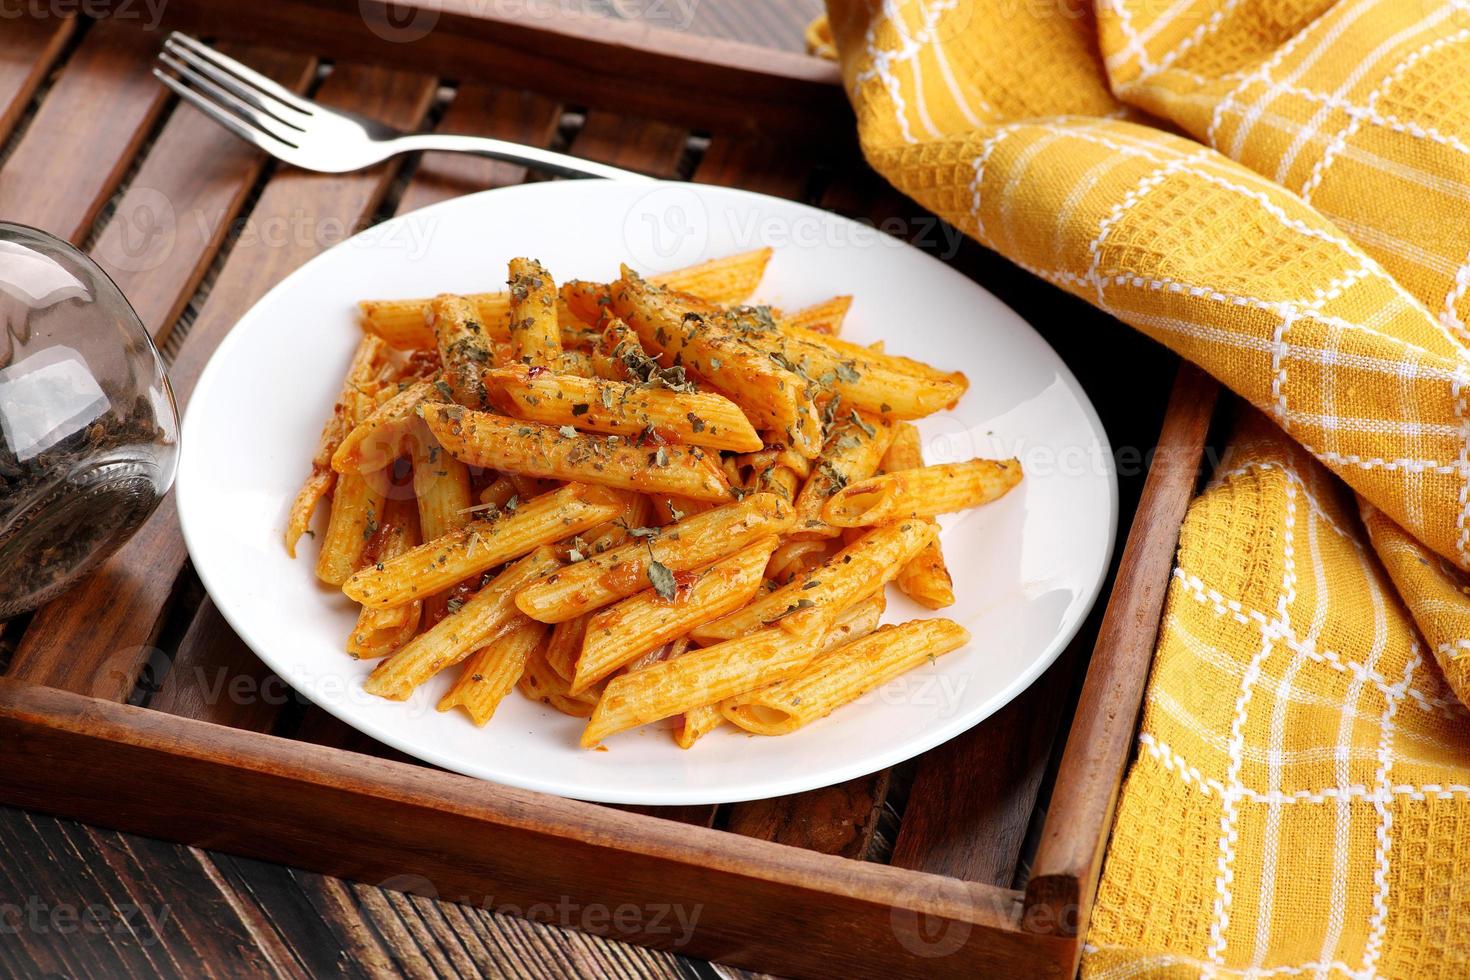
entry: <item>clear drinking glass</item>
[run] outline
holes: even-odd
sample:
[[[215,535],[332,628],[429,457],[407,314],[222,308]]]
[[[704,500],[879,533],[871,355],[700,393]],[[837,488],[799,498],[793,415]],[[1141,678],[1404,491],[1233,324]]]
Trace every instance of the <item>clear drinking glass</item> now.
[[[177,412],[161,358],[134,310],[114,283],[89,257],[51,234],[0,221],[0,477],[0,619],[35,608],[114,552],[149,515],[174,481],[178,449]]]

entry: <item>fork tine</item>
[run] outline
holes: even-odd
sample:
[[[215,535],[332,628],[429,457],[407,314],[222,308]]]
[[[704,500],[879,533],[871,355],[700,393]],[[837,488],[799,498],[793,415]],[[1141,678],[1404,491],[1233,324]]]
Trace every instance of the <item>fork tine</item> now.
[[[180,97],[239,138],[275,156],[292,149],[289,145],[267,133],[248,126],[238,118],[183,84],[177,79],[155,66],[152,71],[155,77]]]
[[[293,148],[299,146],[292,130],[267,113],[259,111],[246,102],[167,53],[160,53],[158,61],[175,72],[218,106],[239,118],[242,122],[275,138]],[[299,134],[298,128],[294,133]]]
[[[170,33],[167,41],[189,50],[220,68],[236,76],[239,80],[252,86],[306,115],[312,115],[317,109],[315,103],[301,97],[262,74],[183,33],[175,31]]]
[[[297,121],[304,123],[308,120],[294,108],[257,89],[253,89],[239,81],[236,77],[196,53],[191,49],[170,40],[165,41],[165,52],[257,109],[270,115],[281,123],[298,131],[305,131]]]

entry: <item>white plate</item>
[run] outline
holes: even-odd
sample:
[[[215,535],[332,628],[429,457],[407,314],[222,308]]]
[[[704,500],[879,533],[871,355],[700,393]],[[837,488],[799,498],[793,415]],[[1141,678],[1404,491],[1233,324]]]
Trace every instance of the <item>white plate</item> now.
[[[489,780],[580,799],[631,804],[726,803],[792,793],[863,775],[920,753],[987,718],[1037,678],[1074,635],[1101,587],[1114,539],[1118,495],[1107,438],[1085,394],[1054,351],[1019,317],[975,283],[918,250],[860,224],[808,207],[748,192],[689,184],[634,185],[591,180],[524,185],[462,197],[391,220],[329,250],[285,279],[246,313],[213,356],[190,399],[183,427],[177,503],[193,563],[224,616],[255,653],[295,689],[361,731],[427,762]],[[512,693],[483,730],[461,714],[433,710],[449,678],[439,676],[406,703],[378,700],[360,691],[370,666],[342,652],[356,607],[313,578],[315,543],[305,537],[298,560],[287,558],[281,540],[288,506],[303,478],[358,335],[354,304],[358,299],[497,289],[511,256],[535,255],[560,279],[611,277],[620,260],[654,273],[765,244],[777,248],[757,299],[792,309],[844,292],[856,297],[843,334],[860,342],[887,341],[888,349],[968,374],[972,388],[957,408],[919,423],[929,462],[1018,455],[1027,476],[1020,488],[993,505],[940,521],[959,602],[943,612],[971,630],[973,642],[788,737],[756,737],[723,726],[685,752],[660,724],[612,738],[603,752],[577,748],[582,722]],[[932,615],[891,588],[887,622]]]

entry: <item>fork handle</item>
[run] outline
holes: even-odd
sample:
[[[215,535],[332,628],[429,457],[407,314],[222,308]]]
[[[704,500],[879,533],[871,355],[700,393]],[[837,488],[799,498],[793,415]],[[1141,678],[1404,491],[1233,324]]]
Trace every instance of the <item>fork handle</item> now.
[[[574,178],[601,178],[618,180],[653,181],[648,175],[549,150],[487,137],[432,133],[406,135],[394,141],[394,150],[421,150],[470,153],[524,166],[558,176]]]

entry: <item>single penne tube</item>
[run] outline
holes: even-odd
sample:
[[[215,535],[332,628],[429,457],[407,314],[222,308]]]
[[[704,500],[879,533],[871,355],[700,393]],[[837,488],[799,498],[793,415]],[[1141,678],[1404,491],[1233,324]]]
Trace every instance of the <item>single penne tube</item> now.
[[[822,519],[823,506],[836,491],[854,481],[864,479],[875,473],[893,437],[893,427],[880,417],[852,410],[847,418],[834,427],[810,476],[802,486],[795,500],[796,521],[792,531],[792,537],[823,538],[837,537],[841,531]]]
[[[514,602],[514,594],[526,584],[555,569],[560,565],[551,546],[543,546],[511,565],[484,585],[460,607],[395,652],[375,668],[364,685],[367,693],[397,701],[408,698],[416,688],[443,669],[461,661],[475,649],[487,643],[521,615]]]
[[[617,514],[626,504],[620,495],[601,487],[571,484],[518,505],[517,509],[494,520],[476,520],[413,549],[389,561],[360,570],[342,585],[347,596],[365,605],[390,606],[421,598],[529,552],[537,547],[585,530]]]
[[[952,579],[945,560],[940,540],[938,535],[905,565],[895,580],[901,591],[928,609],[938,609],[953,605],[955,601]],[[895,425],[895,436],[882,462],[884,472],[893,472],[916,469],[923,466],[921,440],[917,429],[911,423],[903,422]]]
[[[432,298],[403,300],[366,300],[359,303],[362,327],[366,333],[392,348],[402,350],[426,350],[435,348],[435,337],[427,319]],[[505,345],[508,361],[510,348],[510,294],[506,292],[458,294],[471,303],[493,346]],[[558,302],[558,311],[562,343],[575,345],[586,330],[586,325],[577,320],[565,304]]]
[[[382,469],[399,457],[404,438],[410,434],[418,422],[417,407],[421,402],[442,397],[431,381],[420,381],[410,385],[376,408],[344,437],[331,459],[331,467],[338,472],[371,472]]]
[[[698,571],[686,572],[676,575],[672,598],[651,587],[592,615],[586,626],[584,641],[569,690],[578,695],[620,667],[684,635],[698,625],[717,618],[746,604],[761,587],[762,572],[779,539],[770,535],[729,557]]]
[[[581,654],[590,614],[556,623],[552,629],[545,653],[545,657],[549,665],[565,682],[569,683],[575,676],[578,659]]]
[[[409,434],[413,484],[422,536],[425,541],[431,541],[463,526],[470,521],[473,506],[469,471],[466,465],[443,450],[420,419],[415,418]]]
[[[556,673],[548,663],[546,653],[550,639],[534,647],[528,658],[517,686],[524,695],[534,701],[538,701],[570,716],[586,718],[591,715],[596,697],[575,698],[568,693],[567,681]]]
[[[862,527],[951,513],[988,503],[1004,495],[1022,480],[1020,461],[975,459],[962,463],[944,464],[894,472],[851,483],[829,497],[823,508],[823,517],[828,523],[840,527]]]
[[[698,642],[713,643],[742,636],[776,623],[787,632],[806,634],[825,632],[844,609],[882,589],[937,532],[935,525],[915,520],[876,528],[847,546],[822,565],[735,612],[693,630],[690,635]]]
[[[442,294],[435,297],[430,306],[430,321],[440,359],[443,386],[458,404],[475,408],[489,408],[488,394],[480,377],[480,371],[493,363],[493,356],[490,341],[474,305],[463,297],[452,294]]]
[[[331,585],[341,585],[356,571],[367,543],[372,537],[381,518],[384,498],[367,478],[359,474],[343,474],[338,477],[332,498],[330,517],[316,568],[317,578]]]
[[[696,297],[713,306],[728,306],[744,302],[757,288],[772,254],[772,248],[767,247],[719,258],[669,272],[649,274],[646,278],[654,284]],[[562,297],[574,314],[585,323],[596,324],[607,306],[610,285],[575,281],[562,288]]]
[[[365,336],[360,340],[350,363],[333,409],[320,434],[311,472],[289,509],[285,533],[285,544],[289,556],[295,558],[296,544],[309,527],[313,513],[321,500],[333,491],[337,476],[330,463],[341,442],[367,411],[363,393],[370,388],[381,368],[386,348],[376,337]]]
[[[553,427],[448,405],[423,404],[423,416],[437,441],[453,456],[471,465],[497,469],[505,473],[588,483],[646,493],[663,492],[705,500],[727,501],[732,494],[714,458],[697,447],[639,447],[633,439],[617,436],[600,437],[579,433],[572,426]]]
[[[778,535],[788,530],[795,515],[791,505],[772,495],[758,493],[736,503],[695,514],[664,528],[633,528],[634,541],[569,566],[523,589],[515,602],[525,614],[544,622],[557,623],[598,609],[654,585],[654,564],[673,573],[695,568],[728,556],[769,535]]]
[[[838,335],[853,300],[851,296],[839,295],[824,301],[777,318],[778,326],[783,329],[804,329],[832,336]]]
[[[591,748],[614,734],[729,698],[752,689],[782,680],[801,670],[817,651],[821,635],[800,636],[781,629],[768,629],[744,637],[689,652],[675,659],[661,661],[638,671],[615,677],[608,683],[581,738],[582,747]]]
[[[814,568],[821,565],[840,547],[839,543],[830,539],[808,538],[792,538],[782,542],[770,558],[765,574],[767,579],[780,585],[785,585],[799,575],[805,575]]]
[[[882,370],[917,377],[949,382],[957,385],[962,393],[968,389],[968,379],[962,371],[946,371],[915,359],[887,353],[883,339],[867,346],[800,325],[781,323],[779,328],[789,337],[804,344],[826,348],[838,356],[850,360],[856,370]]]
[[[488,722],[503,699],[517,684],[535,647],[544,640],[546,629],[544,625],[518,616],[516,621],[500,636],[470,655],[464,663],[459,676],[437,704],[437,711],[445,712],[457,707],[465,710],[475,724],[482,727]]]
[[[895,363],[900,359],[856,345],[839,349],[834,344],[843,343],[811,331],[778,330],[763,307],[737,309],[728,316],[733,328],[746,344],[776,361],[799,368],[805,378],[840,395],[843,405],[892,419],[918,419],[955,404],[968,387],[963,375],[921,374]]]
[[[679,725],[674,731],[674,740],[680,748],[689,749],[706,734],[725,723],[725,718],[718,705],[704,705],[686,710]]]
[[[744,342],[743,335],[724,322],[724,313],[688,297],[654,287],[624,266],[624,276],[612,285],[612,309],[633,329],[646,351],[656,352],[664,366],[676,364],[692,370],[733,401],[756,423],[786,434],[789,443],[804,455],[815,457],[821,449],[821,421],[813,399],[814,385],[806,378]]]
[[[557,370],[565,375],[589,379],[597,376],[591,355],[588,351],[576,350],[564,350],[557,363]]]
[[[947,619],[914,620],[899,626],[885,626],[868,635],[817,655],[800,673],[766,687],[738,695],[722,703],[720,709],[725,719],[747,731],[764,735],[786,735],[867,694],[912,669],[966,644],[971,636],[963,627]]]
[[[515,417],[554,426],[570,425],[578,430],[643,438],[648,452],[653,453],[664,443],[671,442],[719,450],[750,451],[761,448],[762,440],[738,406],[719,394],[654,388],[620,381],[596,380],[530,368],[523,364],[485,371],[482,377],[500,408]]]
[[[562,350],[557,308],[557,290],[550,274],[537,260],[518,256],[509,261],[509,329],[513,358],[522,363],[549,369],[559,363]]]
[[[823,638],[818,653],[868,634],[877,627],[886,606],[885,595],[881,591],[847,609]],[[689,749],[706,734],[725,723],[725,718],[718,703],[690,709],[684,713],[681,723],[673,732],[675,742],[680,748]]]
[[[422,603],[414,602],[390,608],[361,608],[356,626],[349,635],[347,650],[355,659],[376,659],[387,656],[412,639],[418,629],[422,614]],[[419,543],[417,513],[413,500],[395,498],[385,501],[383,518],[360,559],[361,564],[373,564],[393,558]]]

